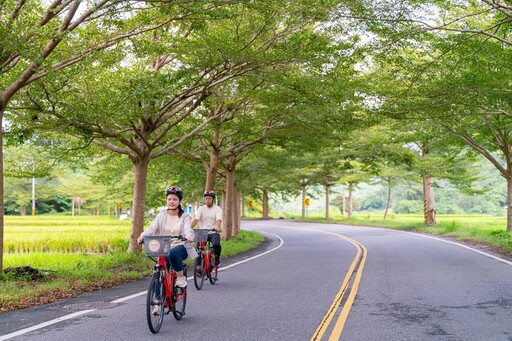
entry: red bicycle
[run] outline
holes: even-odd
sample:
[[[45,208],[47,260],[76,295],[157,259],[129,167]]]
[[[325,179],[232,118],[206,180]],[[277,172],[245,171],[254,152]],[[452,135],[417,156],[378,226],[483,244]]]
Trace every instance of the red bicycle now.
[[[217,231],[214,229],[195,229],[196,239],[196,248],[198,255],[195,261],[194,279],[194,283],[197,290],[201,290],[204,282],[205,278],[208,278],[211,284],[213,285],[217,282],[218,278],[218,266],[214,264],[215,260],[215,256],[212,252],[212,248],[211,243],[208,239],[208,231]]]
[[[176,272],[167,265],[166,258],[169,253],[171,246],[171,241],[174,239],[185,241],[187,239],[180,236],[149,236],[144,238],[143,243],[145,247],[146,256],[150,259],[155,262],[151,279],[148,287],[146,307],[147,322],[150,330],[154,334],[158,333],[162,325],[163,317],[171,312],[176,320],[181,320],[185,313],[187,294],[187,288],[182,288],[175,285],[177,277]],[[186,266],[184,268],[184,276],[187,276]]]

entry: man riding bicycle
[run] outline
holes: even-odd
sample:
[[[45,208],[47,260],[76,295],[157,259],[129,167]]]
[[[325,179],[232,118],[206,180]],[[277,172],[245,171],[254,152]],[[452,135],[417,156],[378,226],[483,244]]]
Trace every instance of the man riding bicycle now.
[[[220,263],[221,250],[222,250],[220,242],[220,234],[222,219],[222,209],[214,203],[215,199],[215,192],[212,190],[206,190],[204,193],[204,205],[200,206],[197,211],[194,218],[191,223],[193,229],[198,222],[201,229],[215,229],[215,232],[211,231],[208,234],[208,241],[211,241],[215,258],[215,264],[217,267]]]

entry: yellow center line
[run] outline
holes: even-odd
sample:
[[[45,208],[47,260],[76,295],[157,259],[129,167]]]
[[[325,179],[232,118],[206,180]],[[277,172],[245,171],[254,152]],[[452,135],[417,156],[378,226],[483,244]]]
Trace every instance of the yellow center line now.
[[[336,323],[330,336],[329,341],[339,340],[349,313],[354,301],[357,294],[358,289],[366,259],[367,255],[367,250],[364,245],[360,244],[364,252],[359,266],[356,275],[352,288],[346,302],[343,307],[337,322]]]
[[[348,270],[342,283],[341,287],[326,314],[310,340],[320,340],[329,326],[342,300],[348,286],[350,280],[360,257],[361,251],[360,247],[352,241],[341,235],[329,233],[338,237],[346,240],[350,242],[355,245],[358,251],[351,264]]]
[[[339,307],[358,263],[359,263],[358,269],[348,297],[346,301],[330,336],[328,341],[339,340],[350,311],[356,296],[367,256],[367,250],[364,246],[353,239],[344,235],[336,233],[308,228],[293,227],[289,226],[272,225],[273,227],[313,231],[332,235],[345,240],[349,242],[356,247],[357,253],[352,262],[345,276],[341,286],[326,314],[317,328],[310,341],[321,340],[330,324]],[[359,261],[362,251],[363,255],[360,261]]]

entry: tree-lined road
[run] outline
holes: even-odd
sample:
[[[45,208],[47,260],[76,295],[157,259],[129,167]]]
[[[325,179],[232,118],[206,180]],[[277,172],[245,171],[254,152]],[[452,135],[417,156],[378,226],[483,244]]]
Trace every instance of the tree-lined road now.
[[[270,241],[257,252],[226,260],[215,287],[206,282],[201,291],[197,291],[190,280],[186,315],[180,322],[167,315],[159,335],[151,335],[145,320],[145,297],[142,293],[149,281],[139,282],[119,289],[86,295],[59,303],[0,315],[0,340],[140,340],[147,339],[200,340],[283,340],[338,339],[339,334],[343,340],[512,340],[512,294],[509,287],[512,282],[512,262],[500,260],[453,243],[426,236],[384,229],[326,224],[299,223],[283,220],[267,221],[244,221],[241,227],[263,232]],[[58,317],[67,319],[39,328],[40,324]],[[34,330],[26,332],[25,328],[35,324]],[[132,298],[115,300],[134,293]],[[75,317],[67,318],[71,313],[76,313]]]

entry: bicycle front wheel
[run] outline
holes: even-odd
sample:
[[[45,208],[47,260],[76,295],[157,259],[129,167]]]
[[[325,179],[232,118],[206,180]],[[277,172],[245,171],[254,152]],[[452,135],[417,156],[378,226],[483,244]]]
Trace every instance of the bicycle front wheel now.
[[[202,287],[204,282],[204,257],[200,255],[196,258],[195,262],[194,277],[194,283],[197,290],[201,290]]]
[[[148,289],[147,294],[146,313],[147,317],[147,321],[150,331],[155,334],[158,333],[162,325],[164,314],[165,290],[163,281],[160,277],[160,273],[152,277]]]
[[[211,265],[213,266],[213,267],[210,274],[209,279],[210,283],[213,285],[217,282],[218,278],[218,266]]]
[[[173,316],[174,316],[176,320],[181,320],[185,314],[186,301],[187,297],[187,287],[181,288],[175,287],[173,291],[172,297],[173,305]],[[187,270],[188,269],[184,268],[184,276],[187,277]]]

